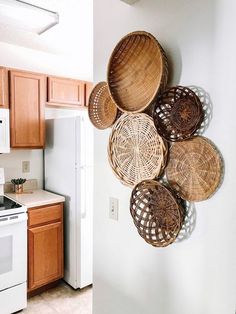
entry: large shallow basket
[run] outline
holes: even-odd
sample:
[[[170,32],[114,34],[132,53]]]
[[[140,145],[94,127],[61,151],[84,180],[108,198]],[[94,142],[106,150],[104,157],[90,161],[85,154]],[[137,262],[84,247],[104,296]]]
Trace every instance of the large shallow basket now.
[[[144,31],[138,31],[129,34],[122,38],[115,48],[110,58],[108,66],[108,85],[112,97],[121,111],[134,113],[144,111],[152,102],[155,98],[159,90],[164,89],[167,83],[168,73],[167,59],[164,51],[154,36]]]
[[[189,201],[201,201],[207,199],[215,192],[221,181],[222,177],[223,163],[220,154],[212,143],[208,139],[198,136],[183,142],[174,143],[170,150],[169,161],[166,169],[166,173],[168,181],[171,186],[178,194],[182,198]]]
[[[167,152],[167,146],[157,132],[152,119],[147,115],[142,113],[138,114],[123,114],[113,126],[109,141],[108,151],[109,161],[114,173],[120,180],[124,184],[132,187],[139,182],[145,179],[152,179],[158,176],[162,171],[165,165]]]
[[[117,114],[117,109],[116,105],[113,101],[109,94],[108,87],[106,82],[99,82],[93,89],[90,95],[89,99],[88,108],[88,112],[90,120],[95,127],[99,129],[105,129],[111,126],[114,122],[116,118]]]
[[[186,87],[181,86],[177,86],[171,88],[167,90],[162,94],[158,97],[153,113],[153,117],[155,125],[159,134],[169,141],[179,141],[184,140],[191,137],[198,129],[203,121],[204,115],[202,105],[200,100],[196,94],[190,89]]]
[[[145,180],[136,185],[133,190],[130,201],[130,211],[135,225],[141,237],[148,243],[156,247],[164,247],[174,242],[181,228],[183,220],[183,210],[178,199],[164,186],[153,180]]]

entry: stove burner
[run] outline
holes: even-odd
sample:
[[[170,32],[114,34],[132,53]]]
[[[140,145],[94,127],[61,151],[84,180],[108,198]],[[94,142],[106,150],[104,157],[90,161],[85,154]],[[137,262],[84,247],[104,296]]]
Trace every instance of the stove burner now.
[[[10,199],[4,196],[0,196],[0,211],[16,208],[18,208],[22,207],[21,205]]]

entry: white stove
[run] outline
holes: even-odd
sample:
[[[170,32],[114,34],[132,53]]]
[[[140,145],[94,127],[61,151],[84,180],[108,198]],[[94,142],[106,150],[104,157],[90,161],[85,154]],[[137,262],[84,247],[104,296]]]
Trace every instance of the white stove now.
[[[26,307],[27,303],[27,227],[27,208],[17,203],[13,200],[3,195],[0,195],[0,296],[1,314],[10,314]],[[0,185],[2,184],[2,177],[0,174]]]

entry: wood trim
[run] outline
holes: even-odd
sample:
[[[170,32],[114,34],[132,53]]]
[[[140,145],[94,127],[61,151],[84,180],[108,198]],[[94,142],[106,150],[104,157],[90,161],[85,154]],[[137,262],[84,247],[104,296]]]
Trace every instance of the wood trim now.
[[[54,288],[58,285],[64,280],[60,279],[55,281],[54,281],[50,283],[40,287],[33,290],[28,290],[27,297],[30,298],[39,294],[43,293],[43,292],[52,288]]]
[[[88,107],[79,105],[63,104],[46,102],[46,108],[55,108],[62,109],[62,108],[70,110],[87,110],[87,108]]]
[[[2,67],[0,67],[0,86],[1,90],[0,95],[0,108],[9,108],[9,101],[8,84],[8,72],[6,68]]]
[[[84,101],[85,107],[88,107],[89,99],[90,94],[93,88],[93,82],[85,82],[84,88],[85,86]]]

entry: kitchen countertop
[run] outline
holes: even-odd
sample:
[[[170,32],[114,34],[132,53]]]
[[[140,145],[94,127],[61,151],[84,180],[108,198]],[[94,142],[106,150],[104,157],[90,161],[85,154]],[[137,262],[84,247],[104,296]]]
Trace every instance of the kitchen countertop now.
[[[63,202],[65,201],[65,197],[46,191],[44,190],[38,189],[36,190],[28,191],[24,193],[20,194],[12,193],[5,193],[5,195],[11,198],[17,202],[28,207],[28,208],[40,206],[57,203]]]

